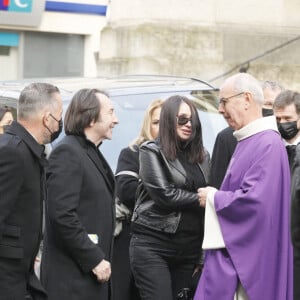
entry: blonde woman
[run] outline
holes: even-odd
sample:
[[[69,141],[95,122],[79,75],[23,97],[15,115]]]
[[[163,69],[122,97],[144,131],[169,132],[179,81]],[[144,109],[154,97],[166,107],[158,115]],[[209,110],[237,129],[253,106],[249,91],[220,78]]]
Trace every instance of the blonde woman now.
[[[146,110],[140,132],[138,136],[128,147],[123,149],[119,156],[116,173],[116,184],[117,194],[119,201],[132,211],[134,207],[136,190],[138,185],[139,161],[139,147],[143,142],[154,139],[158,136],[160,112],[163,101],[159,99],[152,102]],[[114,255],[112,268],[113,270],[112,274],[116,289],[114,291],[114,300],[135,300],[140,299],[134,284],[130,269],[129,256],[130,226],[130,222],[131,214],[129,213],[122,222],[122,231],[116,236],[114,246]]]
[[[3,134],[4,132],[4,127],[11,124],[13,120],[12,110],[9,107],[5,106],[4,107],[0,107],[0,134]]]

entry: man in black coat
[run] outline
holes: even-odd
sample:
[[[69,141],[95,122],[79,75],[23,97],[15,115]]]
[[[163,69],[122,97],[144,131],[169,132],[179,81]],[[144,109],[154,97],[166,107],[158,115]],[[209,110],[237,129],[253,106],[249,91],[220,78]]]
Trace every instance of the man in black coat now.
[[[292,169],[291,196],[292,201],[291,210],[291,231],[293,247],[293,252],[294,258],[293,262],[294,266],[294,274],[293,272],[294,280],[294,300],[300,299],[300,289],[299,285],[300,277],[300,144],[297,147]]]
[[[286,147],[290,166],[292,179],[291,190],[292,203],[291,208],[291,233],[293,245],[294,263],[294,300],[300,299],[300,288],[299,284],[300,276],[300,180],[299,182],[300,174],[300,119],[300,93],[290,90],[286,90],[278,95],[274,103],[274,111],[277,121],[279,131],[283,139],[283,141]]]
[[[106,300],[111,299],[110,277],[111,273],[110,261],[112,254],[112,246],[114,226],[114,176],[109,166],[98,147],[106,139],[111,139],[113,127],[118,123],[112,104],[107,95],[97,89],[82,89],[75,94],[69,106],[64,120],[66,136],[54,149],[50,155],[47,173],[48,202],[46,216],[46,230],[42,260],[41,273],[42,281],[48,293],[49,300],[67,299],[78,300]]]
[[[0,299],[12,299],[16,300],[33,299],[46,299],[46,293],[36,276],[34,272],[34,264],[42,236],[42,219],[44,191],[44,168],[47,162],[44,155],[44,144],[49,143],[59,130],[59,123],[62,113],[62,100],[58,89],[51,85],[43,83],[36,83],[28,86],[21,92],[18,105],[18,121],[13,123],[6,129],[6,133],[0,136]]]

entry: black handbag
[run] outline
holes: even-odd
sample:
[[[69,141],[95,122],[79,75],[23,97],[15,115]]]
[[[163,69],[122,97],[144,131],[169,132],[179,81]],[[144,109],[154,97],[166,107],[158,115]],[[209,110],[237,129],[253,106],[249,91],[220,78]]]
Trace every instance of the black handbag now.
[[[177,295],[177,300],[193,300],[193,294],[191,289],[189,288],[183,288]]]
[[[183,288],[178,292],[176,300],[193,300],[194,294],[195,294],[198,283],[199,280],[202,272],[202,267],[200,270],[194,273],[188,286],[188,287]]]

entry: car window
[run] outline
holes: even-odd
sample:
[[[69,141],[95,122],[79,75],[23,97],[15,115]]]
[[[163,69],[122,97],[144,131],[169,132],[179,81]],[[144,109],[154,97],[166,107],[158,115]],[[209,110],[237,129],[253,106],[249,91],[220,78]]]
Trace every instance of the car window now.
[[[122,148],[127,147],[130,142],[134,140],[139,133],[144,115],[146,109],[150,102],[156,99],[160,99],[164,100],[175,94],[173,93],[158,93],[134,95],[116,96],[111,97],[115,107],[116,114],[119,120],[119,124],[114,127],[112,140],[105,140],[101,146],[101,150],[113,169],[115,171],[119,154]],[[187,91],[185,92],[175,93],[186,96],[193,101],[197,106],[200,118],[202,124],[203,138],[205,148],[211,153],[217,133],[227,125],[223,117],[218,113],[217,106],[217,96],[216,92],[199,91],[195,92]]]
[[[202,125],[203,139],[204,145],[211,155],[217,133],[227,126],[225,120],[218,112],[218,91],[214,90],[192,90],[176,91],[176,88],[172,88],[172,92],[165,90],[162,92],[150,92],[150,91],[131,94],[111,93],[110,97],[114,104],[116,114],[119,120],[119,124],[113,129],[113,135],[112,140],[105,140],[100,148],[114,172],[116,169],[118,157],[122,148],[127,147],[136,137],[139,133],[146,108],[147,108],[151,101],[158,99],[164,100],[173,95],[184,95],[193,101],[197,107]],[[15,120],[17,116],[17,103],[18,93],[12,93],[13,96],[4,95],[0,96],[0,105],[6,105],[12,108]],[[64,114],[65,114],[67,107],[71,100],[73,92],[62,93],[63,98]],[[55,146],[63,137],[65,133],[62,133],[52,146]],[[109,89],[107,92],[110,93]]]
[[[1,106],[6,106],[10,108],[12,112],[14,119],[18,118],[17,117],[17,99],[10,97],[1,97],[0,95],[0,106],[3,107]]]

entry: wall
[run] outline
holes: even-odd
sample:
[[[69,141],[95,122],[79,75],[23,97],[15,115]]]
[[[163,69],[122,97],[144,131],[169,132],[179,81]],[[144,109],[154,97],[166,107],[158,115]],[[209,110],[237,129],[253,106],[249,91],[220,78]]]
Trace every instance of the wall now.
[[[18,71],[18,58],[19,56],[17,47],[11,47],[10,50],[9,56],[0,56],[0,64],[1,68],[0,73],[0,80],[12,80],[17,78]]]
[[[239,64],[265,52],[300,35],[300,20],[299,16],[300,0],[267,0],[262,2],[257,0],[214,0],[188,0],[184,1],[174,0],[163,1],[153,0],[133,0],[125,2],[120,0],[112,0],[110,7],[109,22],[102,32],[98,68],[98,75],[113,75],[133,73],[146,73],[196,76],[206,80],[214,79]],[[300,49],[300,39],[251,63],[248,71],[260,79],[277,80],[282,82],[286,87],[300,90],[300,55],[298,49]],[[218,86],[223,78],[212,81]]]

